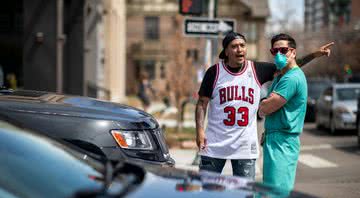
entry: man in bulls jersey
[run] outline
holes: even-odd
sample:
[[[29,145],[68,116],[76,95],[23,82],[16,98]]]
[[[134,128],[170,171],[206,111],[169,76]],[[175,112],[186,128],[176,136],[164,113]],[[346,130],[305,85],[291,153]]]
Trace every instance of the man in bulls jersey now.
[[[222,41],[223,49],[219,56],[223,60],[209,68],[206,72],[199,91],[199,99],[196,106],[196,130],[197,134],[196,139],[201,159],[199,167],[202,170],[211,171],[221,173],[227,159],[231,160],[234,175],[255,179],[255,161],[259,155],[259,148],[258,144],[256,116],[260,100],[260,88],[262,84],[273,79],[274,74],[277,70],[274,63],[254,62],[246,59],[247,50],[245,37],[239,33],[229,32]],[[328,53],[329,49],[323,46],[319,50],[304,57],[299,63],[303,65],[315,58]],[[209,104],[208,124],[205,132],[204,126],[205,116]]]

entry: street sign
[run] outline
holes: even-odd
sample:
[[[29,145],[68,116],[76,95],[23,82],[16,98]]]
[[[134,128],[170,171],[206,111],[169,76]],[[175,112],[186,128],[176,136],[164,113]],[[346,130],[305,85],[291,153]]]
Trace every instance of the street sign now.
[[[185,18],[184,25],[185,25],[184,29],[184,33],[186,36],[203,37],[218,37],[222,34],[224,35],[229,32],[231,31],[235,31],[235,20],[233,19],[226,19],[218,18],[214,19],[198,18]]]

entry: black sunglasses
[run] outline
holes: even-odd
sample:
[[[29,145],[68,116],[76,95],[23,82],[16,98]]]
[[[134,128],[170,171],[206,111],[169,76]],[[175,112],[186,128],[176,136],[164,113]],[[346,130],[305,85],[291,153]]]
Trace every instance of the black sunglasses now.
[[[270,51],[273,56],[275,56],[279,51],[281,54],[285,54],[290,50],[288,49],[292,49],[294,48],[286,47],[280,47],[278,48],[271,48]]]

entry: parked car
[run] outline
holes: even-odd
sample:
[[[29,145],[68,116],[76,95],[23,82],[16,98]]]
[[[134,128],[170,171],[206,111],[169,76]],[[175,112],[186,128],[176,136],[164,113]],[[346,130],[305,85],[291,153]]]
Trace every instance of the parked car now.
[[[347,129],[352,130],[356,129],[356,125],[357,103],[357,99],[360,95],[360,83],[346,83],[342,84],[336,83],[324,90],[319,99],[316,107],[317,111],[316,116],[316,123],[317,127],[324,127],[329,128],[331,133],[333,134],[339,129]]]
[[[0,115],[6,116],[7,118],[15,121],[23,126],[51,137],[65,140],[92,152],[106,156],[109,160],[115,160],[128,159],[134,162],[143,162],[166,166],[172,166],[175,162],[170,156],[165,140],[163,132],[158,123],[151,115],[132,107],[86,97],[63,95],[39,91],[21,90],[0,90]]]
[[[307,78],[308,96],[306,113],[305,118],[305,122],[315,122],[316,110],[315,111],[316,106],[316,102],[319,98],[321,93],[334,82],[333,80],[325,78]]]
[[[358,110],[356,114],[356,129],[357,135],[358,145],[360,148],[360,111]],[[360,109],[360,97],[358,97],[357,102],[357,109]]]
[[[214,173],[189,171],[146,164],[141,166],[123,161],[112,163],[104,158],[97,158],[77,148],[73,148],[39,134],[33,133],[25,129],[21,129],[5,121],[0,118],[0,150],[1,154],[0,163],[0,197],[13,198],[23,198],[44,197],[61,198],[100,197],[104,198],[117,197],[198,197],[295,197],[313,197],[304,193],[283,191],[279,189],[253,182],[244,178],[220,175]]]

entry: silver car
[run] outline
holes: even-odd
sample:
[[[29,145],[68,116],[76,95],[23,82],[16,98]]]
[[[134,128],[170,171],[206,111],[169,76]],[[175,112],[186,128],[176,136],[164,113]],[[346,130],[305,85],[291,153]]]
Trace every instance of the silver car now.
[[[360,96],[360,83],[345,83],[341,84],[339,83],[335,83],[323,91],[317,102],[316,109],[316,124],[318,128],[324,127],[329,128],[331,133],[334,134],[337,130],[342,129],[347,129],[352,130],[356,129],[357,98]]]

